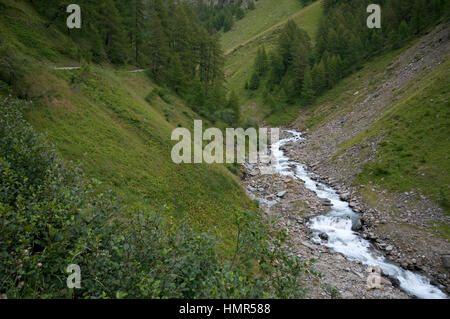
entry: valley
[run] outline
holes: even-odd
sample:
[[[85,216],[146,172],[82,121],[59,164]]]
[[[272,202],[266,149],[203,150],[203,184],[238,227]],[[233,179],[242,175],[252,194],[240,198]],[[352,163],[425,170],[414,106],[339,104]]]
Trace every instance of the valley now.
[[[316,174],[315,180],[332,186],[356,213],[362,214],[361,221],[355,229],[375,247],[382,251],[388,259],[402,268],[415,271],[429,277],[434,285],[443,289],[449,285],[446,261],[450,247],[448,233],[445,229],[450,222],[448,212],[436,204],[432,199],[447,182],[448,174],[442,172],[442,166],[448,156],[443,145],[448,142],[448,126],[436,124],[433,134],[442,136],[431,138],[440,144],[431,150],[440,158],[436,168],[440,175],[433,175],[425,179],[426,174],[410,176],[407,185],[389,187],[383,180],[371,180],[366,177],[367,166],[375,160],[385,137],[393,132],[387,130],[395,114],[406,114],[405,108],[424,108],[429,102],[440,101],[444,114],[443,121],[448,123],[448,91],[449,25],[441,25],[406,49],[376,60],[319,99],[318,104],[300,112],[298,119],[285,127],[303,131],[305,139],[287,143],[282,148],[290,158],[307,165],[308,169]],[[349,267],[343,266],[332,268],[323,266],[338,263],[330,260],[343,258],[341,254],[321,247],[302,242],[303,235],[309,231],[303,228],[318,214],[323,214],[334,207],[331,203],[325,202],[306,189],[304,183],[294,182],[291,178],[259,176],[255,178],[244,179],[244,184],[268,205],[268,214],[281,215],[286,227],[291,230],[296,254],[315,252],[314,258],[319,258],[317,268],[325,272],[325,287],[335,286],[345,299],[366,294],[367,269],[356,263]],[[415,151],[427,153],[432,141],[424,141]],[[411,104],[417,94],[426,96],[421,104]],[[342,288],[342,278],[347,276],[354,279],[343,279],[352,285]],[[395,294],[378,298],[400,298],[402,294]],[[327,289],[323,288],[321,294],[331,297]],[[417,185],[418,189],[407,191],[400,190],[410,190],[409,185]],[[381,293],[394,292],[387,287]],[[285,194],[281,197],[276,197],[280,192]],[[331,284],[326,279],[334,278]],[[435,186],[434,194],[429,192]],[[424,121],[416,117],[414,121]],[[397,181],[404,177],[396,176]],[[391,177],[390,183],[396,183]],[[244,176],[256,175],[252,173]]]
[[[80,29],[67,29],[64,2],[57,0],[0,0],[0,299],[8,299],[322,299],[448,299],[450,292],[450,47],[449,1],[443,0],[427,1],[384,0],[382,29],[370,29],[366,24],[368,1],[304,0],[215,1],[110,0],[103,2],[79,0],[83,22]],[[270,145],[271,167],[251,162],[262,140],[243,135],[279,128],[281,140]],[[66,287],[67,265],[78,265],[83,274],[81,288]],[[195,310],[212,314],[212,306]],[[224,147],[237,144],[232,154]]]

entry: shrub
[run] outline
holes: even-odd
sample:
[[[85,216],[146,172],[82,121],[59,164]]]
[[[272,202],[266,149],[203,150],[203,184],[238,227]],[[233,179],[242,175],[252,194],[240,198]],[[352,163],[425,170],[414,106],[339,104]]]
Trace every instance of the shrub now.
[[[12,296],[36,296],[63,288],[64,267],[69,264],[69,251],[75,247],[79,235],[89,223],[88,212],[97,210],[97,203],[89,201],[91,196],[91,186],[84,183],[81,169],[70,163],[64,163],[52,148],[22,117],[20,109],[25,103],[6,99],[1,101],[0,130],[0,212],[1,216],[0,249],[0,279],[2,292]]]
[[[64,162],[49,143],[41,136],[22,118],[21,109],[29,103],[8,99],[1,99],[0,107],[0,294],[6,294],[10,298],[59,298],[63,297],[86,298],[227,298],[300,297],[304,291],[299,288],[299,276],[308,272],[307,265],[296,258],[290,257],[284,245],[286,237],[274,225],[266,223],[258,212],[237,212],[233,220],[237,231],[236,244],[231,254],[221,253],[219,239],[207,233],[198,233],[191,228],[189,220],[173,221],[163,211],[143,209],[140,205],[126,209],[113,200],[110,192],[96,194],[96,179],[87,182],[81,169],[72,163]],[[69,264],[78,264],[81,270],[81,289],[69,290],[66,285],[67,275],[65,271]]]

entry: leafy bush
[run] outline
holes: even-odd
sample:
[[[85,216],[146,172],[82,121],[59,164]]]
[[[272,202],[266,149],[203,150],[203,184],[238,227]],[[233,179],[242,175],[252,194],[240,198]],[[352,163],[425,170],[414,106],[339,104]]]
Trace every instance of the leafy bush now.
[[[72,248],[79,230],[73,227],[75,220],[82,216],[81,208],[87,208],[86,193],[79,170],[64,164],[50,147],[23,119],[19,109],[24,104],[4,99],[1,103],[0,130],[0,211],[1,215],[0,250],[0,269],[2,290],[15,296],[21,291],[25,294],[53,288],[56,279],[63,274],[62,268],[68,256],[66,252]]]
[[[3,98],[0,102],[0,292],[11,298],[53,298],[57,297],[94,298],[233,298],[298,297],[304,292],[299,287],[299,276],[307,271],[307,265],[296,258],[291,258],[283,247],[286,237],[272,225],[267,224],[257,212],[237,212],[234,221],[237,230],[236,245],[231,253],[222,253],[219,239],[209,234],[199,234],[191,228],[189,220],[173,221],[162,211],[146,211],[138,204],[130,208],[122,207],[113,200],[110,193],[96,193],[96,180],[87,183],[81,169],[72,163],[62,161],[52,146],[23,119],[21,110],[30,103]],[[65,270],[69,264],[78,264],[81,270],[81,289],[70,290],[66,286],[67,274]]]

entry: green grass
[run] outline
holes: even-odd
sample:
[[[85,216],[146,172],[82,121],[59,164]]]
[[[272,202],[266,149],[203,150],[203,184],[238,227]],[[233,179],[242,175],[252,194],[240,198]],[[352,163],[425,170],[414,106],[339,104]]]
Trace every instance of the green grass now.
[[[254,204],[248,199],[236,176],[224,165],[175,165],[170,158],[173,143],[170,139],[172,130],[178,126],[193,127],[193,119],[201,118],[169,92],[163,100],[158,96],[148,99],[153,89],[157,87],[144,73],[127,73],[109,66],[90,65],[80,70],[71,71],[53,70],[54,65],[62,66],[76,62],[76,55],[67,55],[61,48],[72,48],[76,45],[68,38],[54,29],[44,30],[39,17],[26,5],[21,2],[7,1],[12,7],[0,19],[0,34],[6,39],[11,50],[26,60],[24,80],[31,84],[28,94],[36,96],[34,106],[26,112],[26,117],[38,131],[45,133],[65,159],[81,162],[89,178],[94,178],[102,182],[105,189],[111,189],[126,205],[141,202],[152,208],[164,207],[168,215],[175,217],[188,216],[199,229],[215,231],[224,236],[226,243],[232,242],[233,232],[231,220],[236,210],[253,208]],[[29,36],[31,31],[34,35],[33,40]]]
[[[448,58],[447,61],[431,74],[413,84],[404,97],[379,121],[372,126],[362,135],[379,134],[383,133],[385,137],[380,146],[377,160],[367,164],[359,177],[359,181],[363,183],[371,181],[384,186],[393,191],[404,191],[412,189],[419,189],[437,201],[446,212],[450,214],[450,189],[448,181],[450,180],[450,156],[448,151],[450,147],[450,80],[450,62]]]
[[[357,135],[341,144],[339,152],[334,155],[336,157],[352,146],[359,145],[372,138],[380,135],[384,136],[379,148],[376,160],[366,164],[355,182],[361,184],[374,183],[394,192],[399,192],[417,189],[429,196],[439,204],[446,212],[450,213],[449,207],[450,190],[449,184],[450,176],[450,160],[449,156],[450,142],[450,106],[449,102],[450,94],[449,90],[450,62],[448,58],[445,62],[430,74],[418,77],[402,89],[402,95],[397,94],[396,99],[392,101],[382,118]],[[372,62],[363,70],[343,81],[335,88],[319,99],[317,106],[308,111],[310,116],[304,121],[304,125],[311,128],[351,111],[351,106],[357,104],[365,95],[352,96],[352,92],[359,90],[364,93],[367,88],[363,88],[371,79],[389,71],[380,71],[389,69],[389,61],[399,52],[389,54]],[[330,105],[339,105],[334,108]]]
[[[264,104],[261,91],[249,92],[244,89],[246,81],[250,78],[253,68],[253,64],[259,47],[264,46],[268,52],[276,47],[281,26],[257,38],[253,41],[233,52],[226,57],[225,65],[226,79],[228,88],[234,90],[241,98],[241,104],[243,104],[243,118],[247,118],[256,119],[260,121],[264,119],[273,125],[280,125],[294,120],[298,114],[298,106],[288,107],[282,114],[278,114],[265,118],[270,112],[270,107]],[[258,27],[262,22],[258,20],[253,22],[251,15],[243,19],[241,23],[256,24],[252,28],[264,31],[295,13],[298,13],[293,20],[301,28],[308,32],[308,33],[313,40],[317,29],[320,17],[323,11],[320,1],[302,9],[301,6],[289,6],[293,11],[286,13],[284,18],[282,17],[277,20],[265,20],[272,23],[262,24],[265,27]],[[253,33],[242,32],[238,29],[234,29],[224,35],[223,43],[225,48],[233,47],[233,44],[229,44],[229,38],[239,38],[243,42],[247,41]],[[247,106],[256,103],[256,108],[249,109]],[[280,1],[280,7],[286,5],[287,1]],[[266,7],[262,7],[254,11],[261,10]],[[276,0],[272,4],[279,4]]]
[[[275,1],[271,0],[260,0],[256,2],[256,9],[254,10],[248,11],[244,19],[237,21],[229,32],[224,33],[221,40],[222,46],[225,51],[237,46],[254,36],[262,32],[290,16],[294,13],[302,8],[301,0],[279,0]]]
[[[335,159],[351,147],[363,144],[368,140],[384,136],[378,151],[376,160],[368,163],[355,183],[360,184],[375,183],[393,192],[400,192],[416,189],[431,197],[449,214],[450,187],[448,182],[450,178],[450,162],[449,155],[450,143],[449,64],[448,56],[446,61],[430,74],[425,72],[394,93],[381,112],[383,117],[352,138],[339,145],[340,150],[332,155]],[[361,70],[339,82],[335,87],[316,99],[313,106],[300,110],[300,117],[296,124],[300,130],[312,130],[333,120],[338,120],[352,111],[354,106],[363,102],[367,95],[374,92],[395,69],[394,60],[416,42],[412,42],[409,46],[380,56],[365,64]],[[373,194],[364,194],[366,199],[374,203],[381,199]],[[356,90],[360,93],[355,95]]]
[[[437,235],[447,240],[450,240],[450,225],[443,223],[445,222],[436,221],[434,222],[429,222],[429,223],[432,228],[432,234]]]
[[[302,123],[300,123],[301,129],[313,129],[322,124],[336,118],[341,117],[351,111],[353,105],[363,102],[368,92],[375,88],[382,83],[382,79],[391,72],[392,64],[393,59],[406,49],[401,49],[381,56],[365,64],[362,69],[354,74],[343,79],[332,89],[326,92],[315,100],[313,105],[307,108],[302,110],[301,114],[304,119]],[[359,94],[355,95],[358,90]]]

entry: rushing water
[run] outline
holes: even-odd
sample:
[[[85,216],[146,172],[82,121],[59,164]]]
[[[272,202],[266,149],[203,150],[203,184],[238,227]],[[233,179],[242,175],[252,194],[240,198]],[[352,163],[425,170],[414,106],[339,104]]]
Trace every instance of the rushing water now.
[[[329,247],[335,251],[344,254],[349,260],[357,260],[367,265],[378,266],[382,271],[399,280],[401,288],[407,292],[420,298],[433,299],[442,299],[447,297],[441,290],[430,284],[430,281],[425,277],[397,266],[388,262],[384,256],[378,251],[372,247],[370,243],[351,230],[353,221],[361,217],[351,209],[347,202],[342,201],[336,191],[326,185],[316,182],[312,180],[312,173],[307,172],[305,165],[291,161],[280,148],[287,143],[298,141],[302,139],[301,133],[296,131],[288,130],[292,137],[283,139],[272,145],[271,149],[273,162],[278,172],[282,175],[288,175],[304,181],[307,188],[315,192],[318,197],[330,200],[333,206],[328,214],[316,217],[311,220],[309,225],[313,233],[313,241]],[[329,236],[327,241],[322,241],[319,237],[320,233],[325,233]]]

